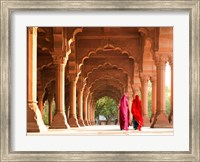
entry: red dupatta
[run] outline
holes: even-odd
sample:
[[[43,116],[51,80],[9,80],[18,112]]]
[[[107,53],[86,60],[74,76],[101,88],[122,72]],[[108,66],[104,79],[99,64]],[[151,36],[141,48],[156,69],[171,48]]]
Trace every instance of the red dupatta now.
[[[140,126],[143,126],[143,122],[142,109],[142,105],[138,95],[136,95],[135,98],[132,103],[132,107],[131,112],[134,118]]]

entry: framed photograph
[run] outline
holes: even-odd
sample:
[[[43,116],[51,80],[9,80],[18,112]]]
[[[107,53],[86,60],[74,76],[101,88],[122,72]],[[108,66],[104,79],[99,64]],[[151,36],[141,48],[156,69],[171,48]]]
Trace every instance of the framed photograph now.
[[[200,4],[199,0],[193,1],[108,1],[20,1],[1,1],[1,53],[0,58],[1,71],[0,75],[1,81],[0,95],[1,99],[1,161],[186,161],[200,161],[199,138],[199,114],[200,70],[199,35]],[[46,83],[56,84],[65,86],[62,82],[63,73],[61,73],[63,66],[68,59],[68,69],[69,76],[73,76],[73,71],[77,70],[73,61],[75,56],[66,57],[59,59],[63,52],[58,50],[67,45],[64,38],[64,44],[59,44],[58,39],[60,33],[69,34],[71,29],[77,32],[75,36],[69,36],[71,42],[76,39],[80,42],[79,50],[73,48],[77,43],[69,47],[71,52],[75,50],[81,56],[85,49],[92,45],[95,45],[94,36],[98,43],[103,44],[102,48],[96,51],[101,57],[105,56],[100,52],[114,51],[116,56],[121,52],[124,58],[128,57],[133,60],[126,52],[114,46],[119,43],[115,40],[120,36],[120,43],[131,50],[139,49],[135,44],[133,37],[141,37],[149,32],[155,40],[153,44],[150,39],[144,42],[145,50],[150,51],[153,45],[154,50],[162,48],[164,52],[161,52],[164,56],[166,48],[170,48],[173,54],[168,56],[168,63],[173,57],[173,101],[172,105],[173,109],[173,120],[172,131],[167,134],[140,134],[129,136],[130,134],[114,136],[110,135],[95,136],[90,133],[82,135],[73,135],[73,128],[71,136],[57,133],[48,134],[44,133],[31,133],[43,128],[36,128],[31,120],[31,112],[27,111],[27,103],[31,110],[37,111],[33,105],[36,104],[36,98],[35,89],[39,87],[32,86],[37,80],[31,79],[38,75],[35,71],[40,66],[44,68],[42,63],[45,62],[51,70],[59,69],[59,73],[52,77],[57,78],[55,83],[51,80],[51,76],[45,75]],[[34,43],[34,31],[38,32],[38,40],[37,48],[41,54],[40,61],[33,69],[34,59],[31,54],[35,51],[30,51]],[[46,46],[51,47],[52,43],[49,35],[43,39],[43,33],[53,33],[53,40],[56,45],[50,53],[56,66],[48,64],[47,50]],[[104,87],[108,94],[113,98],[112,93],[118,93],[113,91],[113,81],[110,86]],[[162,40],[164,42],[160,47],[156,45],[156,39],[158,34],[162,35]],[[53,129],[64,126],[60,121],[57,123],[53,120],[54,123],[49,126]],[[126,92],[128,88],[123,86],[123,78],[120,78],[120,83],[118,87],[122,88],[120,92]],[[93,125],[95,117],[91,115],[92,109],[88,118],[88,124]],[[98,92],[97,98],[106,94],[95,87],[94,90]],[[77,124],[69,117],[68,124],[73,127]],[[55,97],[56,103],[62,104],[64,99],[62,100]],[[50,86],[46,91],[49,95],[54,86]],[[82,63],[78,65],[87,64],[91,66],[92,62],[86,61]],[[56,94],[63,93],[59,88],[55,88]],[[119,34],[110,38],[110,32],[113,32]],[[77,80],[77,90],[83,81]],[[69,114],[69,116],[77,112],[71,108]],[[71,87],[74,77],[68,78]],[[117,101],[120,99],[121,93],[115,96]],[[121,41],[125,36],[129,43]],[[130,37],[127,33],[136,33],[134,36]],[[148,56],[146,56],[147,61],[142,64],[149,64]],[[156,115],[155,122],[152,126],[160,119]],[[162,78],[163,74],[161,71],[158,76]],[[120,31],[127,34],[128,35],[120,35]],[[55,56],[56,52],[61,54],[59,57]],[[50,123],[52,116],[46,120]],[[106,68],[109,69],[110,64],[106,64]],[[162,94],[162,90],[157,90],[158,93]],[[83,40],[90,42],[86,45]],[[130,48],[132,41],[134,48]],[[73,91],[73,86],[68,90]],[[109,78],[105,82],[109,84]],[[70,101],[71,107],[74,102]],[[172,37],[171,42],[167,40]],[[38,97],[38,108],[40,103]],[[77,26],[77,31],[73,29]],[[141,44],[143,39],[139,39]],[[83,119],[80,115],[78,119]],[[82,110],[77,109],[78,113]],[[91,85],[90,90],[94,88]],[[140,32],[140,36],[136,35]],[[69,37],[65,37],[67,41]],[[83,71],[87,71],[86,67]],[[159,78],[161,86],[161,79]]]

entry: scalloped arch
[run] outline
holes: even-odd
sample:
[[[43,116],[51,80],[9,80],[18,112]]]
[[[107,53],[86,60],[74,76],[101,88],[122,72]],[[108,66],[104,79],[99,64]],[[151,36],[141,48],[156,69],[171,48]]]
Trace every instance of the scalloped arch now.
[[[148,42],[148,46],[149,52],[151,55],[152,60],[153,60],[153,56],[154,52],[153,47],[154,41],[151,39],[153,38],[147,37],[145,41],[145,46],[146,46]],[[145,58],[143,56],[143,62]],[[144,56],[144,53],[143,54]]]
[[[109,84],[110,85],[99,85],[95,87],[94,86],[91,90],[90,88],[91,92],[91,93],[95,93],[101,91],[106,91],[111,89],[116,91],[120,93],[121,94],[122,93],[122,89],[120,90],[118,86]]]
[[[84,57],[79,65],[78,65],[80,69],[81,69],[81,68],[84,64],[84,62],[85,60],[90,58],[91,55],[95,55],[98,53],[96,52],[103,51],[118,51],[122,53],[120,54],[126,54],[128,57],[129,58],[134,60],[134,57],[130,55],[128,51],[124,50],[123,49],[119,47],[114,47],[116,46],[108,44],[103,47],[100,47],[93,51],[90,51],[87,56]]]
[[[87,78],[94,72],[106,66],[109,66],[113,68],[116,68],[121,71],[125,74],[128,75],[128,74],[123,68],[119,67],[116,65],[114,65],[110,63],[106,63],[99,65],[96,67],[91,70],[93,71],[88,72],[88,73],[85,79],[89,79]]]
[[[94,81],[91,85],[92,86],[88,87],[89,92],[90,91],[94,89],[95,87],[94,88],[95,84],[96,84],[102,80],[102,81],[109,80],[110,80],[111,76],[110,78],[99,78]],[[125,89],[125,85],[124,87],[123,83],[121,83],[118,79],[114,78],[111,78],[115,80],[113,81],[119,85],[117,86],[112,86],[119,90],[122,91]],[[100,86],[96,87],[96,90],[98,87]],[[119,89],[119,87],[123,87],[121,88]]]
[[[94,87],[97,83],[100,84],[101,85],[105,83],[99,83],[98,82],[102,80],[103,81],[105,81],[109,83],[109,84],[113,84],[112,83],[121,87],[124,89],[125,87],[125,82],[123,82],[118,78],[113,77],[112,75],[107,75],[109,76],[103,76],[97,79],[94,79],[86,82],[86,86],[90,89],[93,88],[93,85]]]
[[[72,51],[71,48],[72,43],[75,42],[75,38],[76,34],[77,34],[83,31],[83,27],[79,27],[81,28],[77,28],[74,30],[72,38],[69,39],[68,44],[69,50],[67,52],[67,56],[70,55],[71,51]]]
[[[118,95],[113,94],[113,92],[103,92],[99,94],[94,96],[94,100],[95,102],[99,99],[105,96],[107,96],[113,99],[117,102],[119,101],[120,97],[116,96]]]

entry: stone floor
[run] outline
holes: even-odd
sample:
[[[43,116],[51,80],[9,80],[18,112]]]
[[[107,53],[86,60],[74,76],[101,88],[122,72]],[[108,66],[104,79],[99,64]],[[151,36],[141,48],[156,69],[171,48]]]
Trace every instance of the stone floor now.
[[[60,135],[78,135],[76,136],[85,135],[99,135],[97,136],[104,135],[112,135],[110,136],[117,135],[130,135],[134,136],[153,135],[173,135],[173,128],[156,128],[142,127],[142,131],[135,130],[134,131],[132,126],[130,126],[128,131],[120,130],[119,125],[97,125],[93,126],[88,126],[76,128],[64,129],[48,129],[48,131],[47,132],[33,133],[27,133],[27,135],[57,135],[55,136]]]

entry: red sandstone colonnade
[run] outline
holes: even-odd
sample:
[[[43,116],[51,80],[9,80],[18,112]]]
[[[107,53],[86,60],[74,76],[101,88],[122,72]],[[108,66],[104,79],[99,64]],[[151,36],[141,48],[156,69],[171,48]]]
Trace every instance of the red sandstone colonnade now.
[[[27,52],[28,60],[28,87],[27,110],[27,132],[38,132],[45,129],[44,122],[44,105],[45,101],[49,101],[49,129],[66,129],[72,127],[81,127],[95,124],[95,104],[98,99],[104,96],[109,96],[118,102],[125,91],[127,91],[129,96],[129,106],[134,97],[141,92],[143,110],[143,114],[145,126],[153,127],[172,127],[173,115],[173,27],[85,27],[81,28],[73,27],[28,27],[27,34],[28,48]],[[169,116],[166,115],[165,94],[165,66],[168,61],[171,68],[171,107]],[[149,80],[152,84],[152,116],[148,117],[148,97],[147,84]],[[52,114],[52,102],[55,101],[56,108],[54,116]]]

